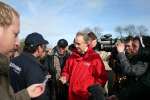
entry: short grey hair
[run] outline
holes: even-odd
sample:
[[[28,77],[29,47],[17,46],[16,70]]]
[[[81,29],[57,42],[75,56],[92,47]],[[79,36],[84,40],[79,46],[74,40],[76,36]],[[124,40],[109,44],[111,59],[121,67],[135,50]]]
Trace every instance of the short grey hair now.
[[[78,32],[76,35],[76,37],[79,36],[83,36],[84,41],[87,43],[88,43],[89,39],[89,37],[87,33],[82,32]]]

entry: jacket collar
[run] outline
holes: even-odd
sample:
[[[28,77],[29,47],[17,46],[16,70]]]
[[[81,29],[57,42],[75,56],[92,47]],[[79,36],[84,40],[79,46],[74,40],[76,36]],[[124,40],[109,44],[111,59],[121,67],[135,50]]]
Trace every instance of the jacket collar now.
[[[90,47],[88,47],[86,52],[83,54],[78,53],[77,49],[74,49],[72,55],[80,60],[81,59],[85,59],[89,57],[89,55],[90,55],[95,51]]]
[[[10,75],[8,74],[9,72],[9,60],[5,55],[1,54],[0,55],[0,75],[6,76]]]

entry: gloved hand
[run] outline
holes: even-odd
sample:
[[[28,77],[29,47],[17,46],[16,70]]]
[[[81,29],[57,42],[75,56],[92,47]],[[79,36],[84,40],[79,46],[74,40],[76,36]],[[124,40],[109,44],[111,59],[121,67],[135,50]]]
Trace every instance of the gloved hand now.
[[[97,84],[95,84],[93,85],[88,87],[88,91],[89,91],[91,95],[89,99],[90,100],[105,100],[105,94],[104,89],[101,85]]]

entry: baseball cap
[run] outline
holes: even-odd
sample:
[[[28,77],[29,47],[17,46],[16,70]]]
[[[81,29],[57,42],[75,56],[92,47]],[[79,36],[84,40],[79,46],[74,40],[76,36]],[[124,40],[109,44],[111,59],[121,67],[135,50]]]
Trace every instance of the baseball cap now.
[[[61,39],[57,42],[57,46],[63,48],[67,47],[68,43],[67,40],[63,39]]]
[[[48,44],[48,41],[44,39],[42,35],[40,33],[34,32],[30,34],[26,37],[25,41],[25,45],[29,45],[33,47],[39,45],[44,44]]]

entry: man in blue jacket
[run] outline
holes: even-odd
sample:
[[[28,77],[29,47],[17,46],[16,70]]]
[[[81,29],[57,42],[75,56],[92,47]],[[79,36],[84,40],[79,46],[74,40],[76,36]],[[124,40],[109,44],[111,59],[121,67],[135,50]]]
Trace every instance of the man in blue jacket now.
[[[42,35],[39,33],[38,33],[35,32],[28,35],[25,40],[25,45],[23,49],[23,52],[17,57],[13,59],[12,60],[10,64],[11,71],[10,74],[12,87],[14,88],[15,92],[17,92],[24,88],[25,88],[32,84],[39,83],[43,82],[45,79],[46,75],[48,75],[48,71],[47,71],[46,67],[45,67],[41,64],[40,63],[38,59],[39,59],[45,56],[46,50],[46,44],[48,44],[48,41],[44,39]],[[35,100],[49,100],[49,90],[47,85],[46,84],[46,88],[44,93],[39,97],[34,99]]]

